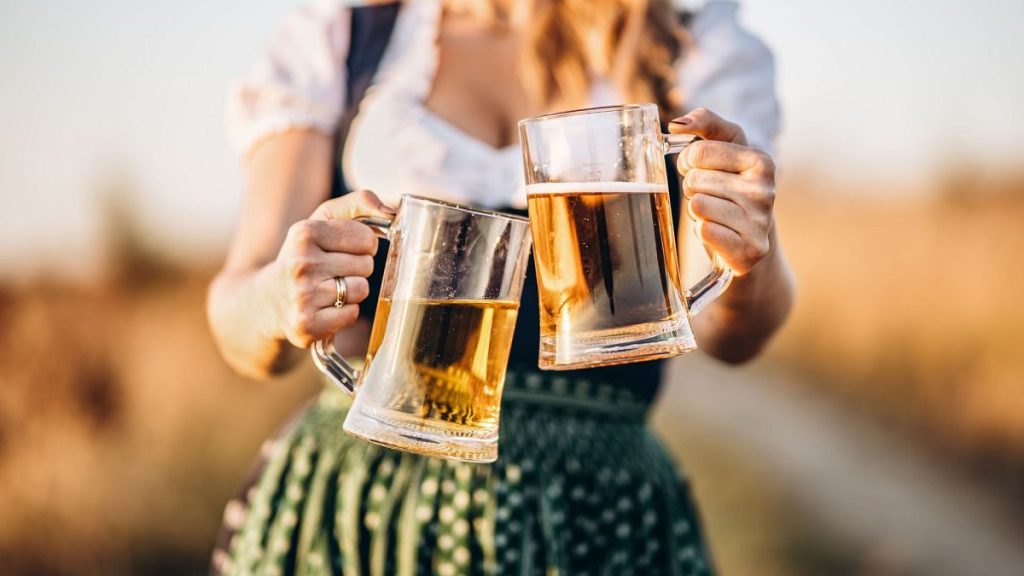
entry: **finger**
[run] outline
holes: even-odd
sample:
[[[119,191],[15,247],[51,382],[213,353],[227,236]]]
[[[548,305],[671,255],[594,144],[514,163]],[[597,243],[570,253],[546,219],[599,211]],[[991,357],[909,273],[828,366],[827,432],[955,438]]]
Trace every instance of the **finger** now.
[[[317,220],[350,220],[360,217],[377,217],[391,220],[396,213],[394,209],[386,205],[373,193],[367,190],[360,190],[323,202],[309,218]]]
[[[369,283],[365,277],[357,276],[348,276],[341,279],[345,286],[345,296],[343,300],[346,304],[357,304],[362,302],[369,296]],[[317,289],[312,305],[318,308],[334,307],[338,295],[337,287],[333,277],[318,284]]]
[[[315,247],[325,252],[334,253],[345,253],[359,255],[375,255],[378,244],[378,238],[371,228],[366,225],[353,220],[321,220],[311,219],[298,222],[291,227],[289,234],[299,250],[304,250]]]
[[[374,257],[366,255],[359,255],[340,253],[331,253],[326,254],[324,271],[330,277],[361,277],[364,279],[368,277],[373,273],[375,265]]]
[[[698,232],[701,239],[710,250],[724,260],[725,264],[737,274],[741,276],[747,273],[757,265],[770,251],[770,241],[766,236],[755,240],[741,234],[729,227],[716,222],[701,220]]]
[[[300,323],[295,332],[289,339],[296,346],[307,348],[315,342],[331,336],[342,329],[352,325],[358,320],[359,312],[359,304],[351,303],[340,308],[330,307],[322,308],[314,314]]]
[[[769,176],[774,175],[774,167],[766,154],[758,150],[749,147],[731,143],[704,140],[691,143],[678,155],[676,163],[677,169],[683,175],[694,169],[715,170],[737,174],[755,174]]]
[[[738,205],[728,200],[705,194],[697,194],[689,202],[689,210],[699,221],[715,223],[729,228],[741,236],[746,228],[747,221],[745,211]]]
[[[740,175],[721,171],[701,169],[692,169],[686,175],[682,183],[682,191],[685,197],[690,198],[697,194],[707,194],[731,200],[742,206],[746,206],[748,198],[754,198],[758,196],[764,191],[765,187],[762,183],[750,180]]]
[[[372,274],[374,267],[374,260],[372,256],[337,252],[320,253],[315,259],[300,261],[296,266],[294,277],[303,277],[311,279],[317,282],[336,277],[360,276],[365,278]]]
[[[732,256],[744,252],[745,243],[741,235],[729,227],[710,221],[701,221],[698,232],[701,241],[714,253],[723,259],[726,265],[737,274],[741,275],[746,272],[747,268],[743,261]]]
[[[707,140],[720,141],[746,145],[747,141],[744,133],[740,126],[724,119],[705,108],[698,108],[681,117],[671,120],[669,124],[669,133],[692,134]]]
[[[765,184],[747,179],[739,175],[716,171],[704,170],[692,170],[683,181],[683,192],[687,200],[687,211],[697,220],[712,220],[731,228],[745,238],[754,238],[758,236],[758,231],[769,227],[774,199],[773,189]]]

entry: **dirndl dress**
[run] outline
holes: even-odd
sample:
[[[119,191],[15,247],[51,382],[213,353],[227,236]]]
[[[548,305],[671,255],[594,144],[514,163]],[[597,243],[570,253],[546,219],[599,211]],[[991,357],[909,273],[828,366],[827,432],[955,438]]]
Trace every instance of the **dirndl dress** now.
[[[225,574],[438,575],[697,575],[714,574],[688,484],[644,422],[653,397],[636,391],[657,389],[650,386],[631,387],[597,378],[571,377],[515,365],[507,373],[500,423],[499,459],[492,464],[470,464],[400,452],[351,437],[341,427],[351,400],[341,391],[328,387],[281,435],[265,444],[258,474],[237,499],[228,503],[220,547],[215,554],[212,572]]]
[[[644,421],[661,385],[663,360],[579,371],[543,372],[537,368],[539,300],[532,262],[527,269],[502,399],[498,460],[491,464],[467,464],[395,451],[351,437],[341,429],[350,401],[343,392],[328,387],[274,439],[266,442],[252,478],[225,508],[224,523],[211,567],[213,574],[320,574],[349,576],[420,575],[646,575],[699,576],[715,574],[688,483]],[[381,4],[353,10],[352,47],[348,59],[346,106],[338,129],[339,145],[344,146],[349,126],[379,61],[395,14],[395,5]],[[360,317],[373,319],[387,251],[382,245],[377,255],[368,297],[360,305]],[[340,162],[336,162],[332,196],[349,192]],[[674,177],[668,181],[674,212],[679,215],[679,182]]]

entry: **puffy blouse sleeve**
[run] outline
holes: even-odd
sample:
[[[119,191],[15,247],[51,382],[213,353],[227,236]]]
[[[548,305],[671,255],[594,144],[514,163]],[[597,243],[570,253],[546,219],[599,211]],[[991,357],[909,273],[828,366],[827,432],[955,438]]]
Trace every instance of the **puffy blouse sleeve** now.
[[[328,134],[333,133],[343,108],[345,77],[345,62],[349,45],[350,15],[342,0],[316,0],[289,13],[247,75],[233,86],[229,95],[227,109],[228,136],[237,151],[244,154],[263,138],[294,128],[310,128]]]
[[[691,22],[690,32],[694,41],[679,67],[680,81],[687,109],[705,107],[742,127],[751,146],[773,153],[775,140],[780,128],[780,113],[775,84],[775,63],[771,51],[761,40],[742,28],[737,19],[738,4],[728,1],[711,1],[704,5]]]

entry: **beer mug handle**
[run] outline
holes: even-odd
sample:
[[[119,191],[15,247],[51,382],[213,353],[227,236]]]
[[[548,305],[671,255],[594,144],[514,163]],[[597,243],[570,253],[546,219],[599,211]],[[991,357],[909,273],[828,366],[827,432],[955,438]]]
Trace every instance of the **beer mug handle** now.
[[[710,273],[692,286],[686,288],[684,293],[687,309],[690,315],[698,314],[727,289],[733,278],[733,272],[720,257],[715,254],[705,245],[705,249],[711,259],[712,269]],[[664,147],[666,155],[680,152],[693,141],[701,139],[693,135],[671,134],[664,134]],[[684,197],[682,201],[686,201]]]
[[[310,350],[314,363],[318,369],[330,378],[334,384],[351,395],[355,395],[357,384],[361,375],[359,371],[346,361],[344,357],[337,353],[334,347],[334,335],[314,343]],[[391,221],[379,218],[360,217],[355,220],[369,226],[379,238],[391,240]]]

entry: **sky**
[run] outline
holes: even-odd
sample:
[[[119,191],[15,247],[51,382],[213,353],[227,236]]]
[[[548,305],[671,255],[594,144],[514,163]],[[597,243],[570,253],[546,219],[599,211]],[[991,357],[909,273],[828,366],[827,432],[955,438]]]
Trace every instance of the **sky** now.
[[[242,1],[6,0],[0,28],[0,277],[47,271],[87,276],[94,266],[103,224],[97,210],[102,191],[117,182],[133,192],[140,220],[156,242],[180,254],[219,254],[228,239],[243,187],[238,160],[224,137],[224,99],[232,81],[244,73],[279,21],[298,0]],[[741,2],[741,20],[773,48],[778,62],[778,85],[785,116],[778,161],[782,169],[811,169],[834,180],[883,179],[908,185],[933,182],[948,165],[970,164],[995,170],[1021,165],[1024,158],[1024,48],[1024,3],[1019,0],[954,1],[874,0],[851,1],[747,0]]]

